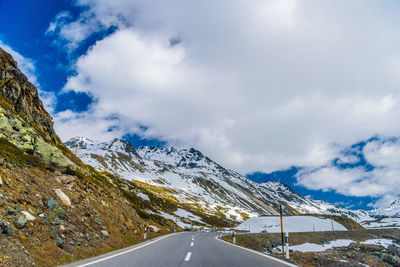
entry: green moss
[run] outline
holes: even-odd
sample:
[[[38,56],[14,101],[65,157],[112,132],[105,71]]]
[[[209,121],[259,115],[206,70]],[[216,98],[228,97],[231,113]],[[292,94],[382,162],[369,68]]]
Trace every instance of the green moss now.
[[[0,128],[3,132],[4,130],[8,131],[12,131],[12,127],[10,125],[7,117],[2,113],[2,109],[0,107]]]
[[[6,138],[1,138],[0,136],[0,156],[4,158],[6,162],[8,162],[20,167],[26,167],[28,166],[39,167],[43,169],[49,168],[43,162],[40,158],[32,155],[29,155],[25,153],[20,149],[13,144],[9,142]]]

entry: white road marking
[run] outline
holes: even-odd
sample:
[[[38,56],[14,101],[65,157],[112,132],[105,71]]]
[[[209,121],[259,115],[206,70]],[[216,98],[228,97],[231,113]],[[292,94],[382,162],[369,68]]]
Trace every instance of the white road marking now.
[[[194,237],[192,237],[192,241],[194,241]]]
[[[282,263],[287,266],[294,267],[299,267],[298,265],[292,264],[283,260],[279,259],[276,258],[262,253],[257,251],[240,246],[230,243],[219,238],[217,237],[219,236],[215,236],[215,239],[219,241],[223,242],[232,246],[234,246],[254,253],[265,257],[278,262]]]
[[[185,259],[183,260],[185,261],[189,261],[191,256],[191,252],[188,252],[188,253]]]
[[[116,254],[106,257],[100,259],[87,263],[79,265],[77,266],[82,267],[92,265],[99,262],[110,259],[111,258],[116,257],[123,254],[128,253],[130,252],[144,247],[159,241],[165,238],[172,236],[173,235],[180,234],[182,233],[175,233],[167,235],[166,235],[162,237],[139,246]]]
[[[194,244],[192,241],[190,245],[192,248]]]

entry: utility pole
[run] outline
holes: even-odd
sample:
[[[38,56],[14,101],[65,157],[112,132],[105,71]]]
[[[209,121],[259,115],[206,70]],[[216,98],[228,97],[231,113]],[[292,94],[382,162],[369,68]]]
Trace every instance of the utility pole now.
[[[282,250],[282,254],[283,258],[285,256],[284,253],[284,237],[283,226],[282,205],[280,205],[280,215],[281,231],[281,240]]]

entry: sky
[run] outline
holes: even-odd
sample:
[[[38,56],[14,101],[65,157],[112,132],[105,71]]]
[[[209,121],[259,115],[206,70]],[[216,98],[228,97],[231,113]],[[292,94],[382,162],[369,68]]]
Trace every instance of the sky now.
[[[101,141],[119,137],[129,140],[136,146],[145,145],[195,147],[222,165],[244,174],[261,173],[262,179],[283,178],[300,193],[351,208],[382,208],[399,195],[400,181],[400,128],[399,119],[400,51],[400,2],[396,0],[381,1],[363,0],[247,0],[213,1],[176,0],[166,1],[144,0],[35,0],[0,0],[0,44],[17,59],[21,68],[39,89],[42,100],[54,119],[56,131],[64,141],[74,136],[82,136]]]

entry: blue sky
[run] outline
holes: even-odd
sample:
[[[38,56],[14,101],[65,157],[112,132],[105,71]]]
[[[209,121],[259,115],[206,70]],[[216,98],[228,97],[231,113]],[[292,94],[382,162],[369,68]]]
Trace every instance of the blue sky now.
[[[388,1],[384,4],[374,1],[312,1],[290,0],[203,2],[174,0],[167,3],[154,0],[143,1],[59,0],[18,1],[4,0],[0,2],[0,42],[19,57],[20,65],[35,82],[48,109],[53,115],[56,129],[63,140],[79,135],[98,140],[120,137],[131,141],[135,145],[171,145],[179,147],[195,147],[221,164],[243,174],[257,172],[267,174],[257,176],[272,179],[278,175],[301,194],[355,208],[381,207],[398,196],[400,171],[398,166],[400,126],[397,122],[400,112],[400,36],[398,28],[400,21],[400,5],[398,1]],[[296,173],[289,171],[292,165],[299,169]]]

